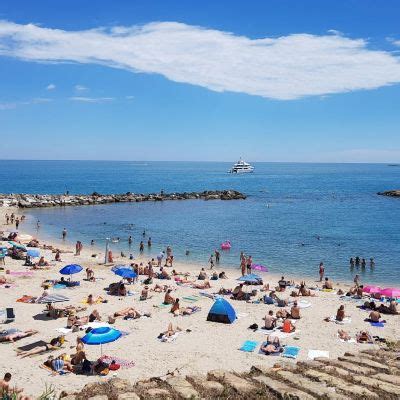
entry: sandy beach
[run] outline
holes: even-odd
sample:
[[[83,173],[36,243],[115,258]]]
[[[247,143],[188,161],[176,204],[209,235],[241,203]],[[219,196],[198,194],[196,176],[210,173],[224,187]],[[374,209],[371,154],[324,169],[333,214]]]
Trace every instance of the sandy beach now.
[[[156,278],[153,283],[167,283],[174,287],[173,296],[181,298],[182,306],[197,306],[202,309],[193,315],[173,317],[169,307],[160,307],[165,293],[151,293],[151,298],[145,301],[138,300],[145,277],[140,275],[138,283],[126,287],[134,294],[123,298],[108,295],[104,289],[111,283],[120,281],[110,270],[112,265],[101,265],[104,255],[100,249],[85,247],[80,256],[74,256],[74,246],[66,244],[62,248],[71,252],[61,254],[62,262],[55,262],[53,253],[49,250],[40,250],[45,259],[52,264],[48,269],[34,271],[29,276],[3,275],[14,281],[10,288],[0,287],[0,308],[13,307],[16,315],[15,321],[1,328],[36,329],[38,334],[13,343],[1,344],[2,354],[1,370],[12,372],[15,383],[24,388],[26,393],[35,396],[40,395],[46,385],[54,385],[58,393],[62,391],[72,392],[81,389],[86,383],[108,378],[73,374],[53,375],[40,367],[50,354],[43,354],[21,359],[17,356],[16,348],[40,340],[48,341],[60,334],[57,329],[66,327],[66,318],[48,319],[43,312],[44,305],[15,302],[24,295],[39,296],[44,292],[41,283],[46,279],[60,279],[59,268],[72,263],[93,268],[96,278],[95,282],[86,282],[84,271],[73,277],[81,281],[80,287],[59,290],[49,289],[50,293],[62,294],[69,298],[69,302],[63,304],[84,305],[83,300],[90,294],[103,297],[107,302],[88,307],[81,315],[87,315],[94,309],[98,310],[104,321],[116,311],[131,306],[144,313],[151,313],[151,317],[134,320],[117,319],[114,327],[128,334],[116,341],[103,346],[103,354],[121,358],[134,362],[134,367],[115,371],[116,376],[134,381],[138,379],[165,375],[170,371],[177,370],[183,374],[198,373],[221,367],[238,371],[248,370],[253,364],[273,365],[277,358],[258,353],[259,345],[253,353],[238,350],[246,340],[256,341],[260,345],[266,338],[266,330],[253,331],[247,328],[254,323],[263,326],[263,318],[270,309],[277,312],[278,306],[231,300],[226,296],[239,317],[232,325],[205,321],[213,302],[211,298],[199,295],[200,290],[189,287],[176,285],[174,281],[160,281]],[[399,316],[385,315],[386,323],[384,328],[374,327],[363,320],[368,317],[368,312],[357,308],[359,301],[343,301],[335,291],[329,293],[318,291],[316,297],[303,298],[312,305],[301,310],[301,319],[296,322],[296,330],[293,335],[280,339],[283,344],[301,347],[297,360],[307,360],[309,350],[328,351],[331,358],[339,356],[345,352],[368,348],[379,348],[374,344],[363,344],[343,342],[337,338],[338,329],[345,329],[353,338],[360,330],[367,330],[373,335],[396,341],[400,336]],[[234,289],[241,271],[225,269],[228,279],[211,281],[211,288],[204,291],[210,294],[217,293],[221,287]],[[165,331],[170,322],[183,329],[174,342],[165,343],[157,339],[159,333]],[[340,304],[345,304],[345,311],[352,321],[343,325],[324,321],[325,317],[334,316]],[[67,333],[64,348],[53,353],[75,354],[76,336],[83,336],[84,332]],[[190,273],[190,278],[195,280],[201,266],[187,264],[178,258],[173,266],[177,271]],[[15,272],[26,271],[23,260],[16,260],[6,257],[5,269]],[[0,231],[14,231],[10,225],[5,225],[4,215],[13,211],[18,215],[22,214],[21,210],[0,207]],[[100,346],[86,346],[85,350],[89,360],[94,361],[100,356]],[[280,276],[273,276],[269,273],[260,273],[265,283],[275,287]],[[200,299],[194,303],[184,302],[183,297],[198,295]],[[116,256],[113,264],[126,264],[130,260]],[[347,290],[349,283],[334,283],[335,289]],[[302,277],[284,276],[299,283]],[[315,287],[317,282],[308,280],[308,287]],[[265,294],[259,292],[253,299],[260,299]],[[24,223],[19,226],[19,233],[24,233]],[[218,265],[214,268],[220,273],[224,268]],[[154,248],[154,258],[161,249]],[[139,259],[134,261],[146,263],[148,259]],[[288,298],[290,289],[283,295]],[[59,248],[60,238],[55,241]],[[91,256],[97,252],[97,259]]]

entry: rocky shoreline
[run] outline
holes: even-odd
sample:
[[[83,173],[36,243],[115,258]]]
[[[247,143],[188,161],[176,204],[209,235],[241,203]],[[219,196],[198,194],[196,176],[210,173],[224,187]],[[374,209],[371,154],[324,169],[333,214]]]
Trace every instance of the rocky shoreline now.
[[[25,194],[0,194],[0,207],[9,207],[32,208],[70,206],[93,205],[113,203],[136,202],[152,201],[185,200],[201,199],[204,200],[244,200],[248,196],[235,190],[223,190],[221,191],[186,192],[180,193],[164,193],[164,192],[148,194],[137,194],[129,192],[122,194],[101,194],[96,192],[87,195],[81,194]]]
[[[400,190],[390,190],[388,191],[378,192],[377,194],[379,195],[391,197],[400,197]]]

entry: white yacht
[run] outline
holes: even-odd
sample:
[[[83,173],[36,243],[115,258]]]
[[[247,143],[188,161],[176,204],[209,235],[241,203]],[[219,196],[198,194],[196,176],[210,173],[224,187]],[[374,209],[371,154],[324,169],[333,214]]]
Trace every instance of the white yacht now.
[[[254,167],[250,164],[246,162],[240,158],[240,160],[232,166],[232,168],[228,171],[229,173],[238,174],[247,173],[251,173],[254,171]]]

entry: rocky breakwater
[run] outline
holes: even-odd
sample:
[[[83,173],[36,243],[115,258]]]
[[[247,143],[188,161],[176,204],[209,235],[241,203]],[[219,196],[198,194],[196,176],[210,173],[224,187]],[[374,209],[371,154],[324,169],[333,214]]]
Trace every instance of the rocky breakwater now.
[[[380,192],[376,193],[379,195],[391,197],[400,197],[400,189],[398,190],[392,190]]]
[[[225,190],[221,191],[186,192],[180,193],[164,193],[164,192],[149,194],[137,194],[129,192],[122,194],[101,194],[96,192],[86,195],[82,195],[63,194],[57,195],[35,194],[0,194],[0,206],[12,206],[22,208],[33,208],[46,207],[69,206],[94,205],[100,204],[130,202],[156,201],[189,200],[197,199],[208,200],[235,200],[246,199],[246,195],[234,190]]]

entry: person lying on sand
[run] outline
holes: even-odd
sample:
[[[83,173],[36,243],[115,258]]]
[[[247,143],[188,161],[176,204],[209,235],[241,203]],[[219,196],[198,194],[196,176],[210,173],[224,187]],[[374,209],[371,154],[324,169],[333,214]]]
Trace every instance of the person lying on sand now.
[[[396,301],[392,300],[389,305],[389,306],[382,304],[379,306],[378,311],[384,314],[388,314],[397,315],[400,313],[398,309],[398,306]]]
[[[376,304],[373,300],[371,301],[366,301],[363,306],[364,309],[376,310],[377,309]],[[378,310],[380,311],[379,308]]]
[[[232,293],[232,289],[219,288],[221,289],[219,290],[218,294],[223,295],[231,295]]]
[[[44,363],[45,366],[52,369],[54,371],[58,373],[63,372],[61,371],[71,372],[74,370],[70,361],[67,361],[67,356],[66,354],[62,354],[56,357],[50,356]]]
[[[32,355],[44,353],[48,351],[55,350],[59,349],[62,346],[63,342],[63,337],[58,337],[57,338],[53,338],[50,342],[43,345],[37,346],[30,350],[26,351],[19,352],[18,355],[21,359],[22,358],[28,357]]]
[[[315,292],[313,292],[309,289],[306,288],[305,282],[301,282],[299,290],[297,294],[297,296],[310,297],[314,297],[316,296]]]
[[[193,306],[191,306],[180,308],[179,298],[176,298],[174,303],[171,308],[170,312],[175,316],[184,315],[190,315],[195,312],[199,310],[199,307]]]
[[[200,284],[201,283],[196,283],[192,284],[192,288],[199,289],[206,289],[211,288],[210,282],[207,280],[205,280],[204,283]]]
[[[346,341],[352,340],[351,339],[351,337],[348,332],[344,331],[343,329],[339,329],[338,332],[338,337],[343,340]]]
[[[279,353],[283,351],[283,349],[280,343],[279,339],[280,338],[267,336],[267,344],[261,347],[260,350],[267,355]]]
[[[8,284],[13,283],[12,281],[7,279],[5,276],[0,276],[0,284]]]
[[[160,332],[159,338],[165,337],[167,338],[172,336],[179,332],[183,331],[182,330],[179,326],[175,326],[177,327],[175,328],[174,329],[172,323],[169,323],[169,324],[166,331],[161,333]]]
[[[13,342],[20,339],[31,336],[39,332],[36,330],[32,330],[20,331],[16,329],[11,329],[3,332],[0,332],[0,342]]]
[[[145,316],[149,317],[152,315],[149,313],[141,313],[134,308],[132,307],[128,307],[126,308],[116,312],[113,314],[114,318],[121,317],[123,317],[127,319],[137,319],[141,317],[142,315]]]
[[[101,321],[101,317],[98,311],[97,310],[93,310],[91,314],[88,316],[82,316],[80,317],[76,316],[74,312],[72,312],[69,316],[67,320],[67,328],[70,328],[85,325],[90,322],[99,321]]]

